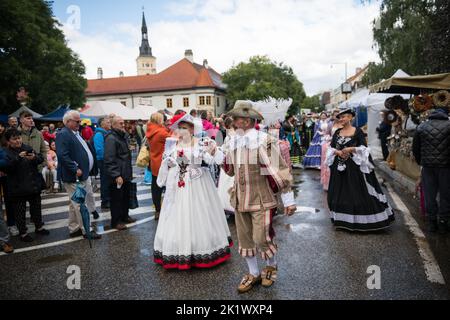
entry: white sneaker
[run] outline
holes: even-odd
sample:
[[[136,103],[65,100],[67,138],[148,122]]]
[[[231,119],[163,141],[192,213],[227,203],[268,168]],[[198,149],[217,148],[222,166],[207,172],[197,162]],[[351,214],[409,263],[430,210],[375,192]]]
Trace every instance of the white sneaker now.
[[[53,189],[55,190],[59,190],[59,183],[54,183]]]
[[[11,236],[17,236],[19,235],[19,231],[16,226],[11,226],[13,227],[8,227],[9,232]]]

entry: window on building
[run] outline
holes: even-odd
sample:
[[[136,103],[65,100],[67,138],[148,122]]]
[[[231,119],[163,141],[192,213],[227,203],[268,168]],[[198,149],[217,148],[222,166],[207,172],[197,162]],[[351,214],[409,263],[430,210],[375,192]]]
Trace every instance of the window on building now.
[[[200,105],[205,105],[205,96],[200,96]]]
[[[172,108],[173,106],[173,102],[172,98],[168,98],[167,100],[166,98],[166,104],[167,108]]]
[[[190,98],[187,97],[183,98],[183,107],[189,107],[189,99]]]
[[[206,105],[211,105],[211,96],[207,96],[206,99]]]
[[[217,97],[216,102],[217,107],[220,107],[220,99],[221,98]]]
[[[127,102],[125,101],[121,101],[121,104],[125,106],[127,106]]]

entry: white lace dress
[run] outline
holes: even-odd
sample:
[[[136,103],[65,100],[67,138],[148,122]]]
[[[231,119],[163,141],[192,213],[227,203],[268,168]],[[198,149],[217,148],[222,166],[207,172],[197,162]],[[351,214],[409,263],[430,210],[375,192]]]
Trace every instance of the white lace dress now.
[[[231,237],[221,200],[207,167],[201,165],[208,164],[221,164],[224,158],[223,153],[217,150],[214,157],[205,151],[204,152],[197,142],[193,148],[176,146],[166,151],[158,177],[158,185],[166,187],[165,197],[162,205],[159,222],[154,241],[154,261],[167,269],[178,269],[185,270],[193,267],[200,268],[210,268],[224,262],[230,258]]]

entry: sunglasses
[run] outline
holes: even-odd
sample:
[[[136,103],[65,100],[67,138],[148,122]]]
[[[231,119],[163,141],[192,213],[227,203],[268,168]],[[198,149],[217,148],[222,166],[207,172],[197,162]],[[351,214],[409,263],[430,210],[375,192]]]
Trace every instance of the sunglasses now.
[[[81,120],[74,120],[72,119],[70,120],[79,124],[81,123]]]

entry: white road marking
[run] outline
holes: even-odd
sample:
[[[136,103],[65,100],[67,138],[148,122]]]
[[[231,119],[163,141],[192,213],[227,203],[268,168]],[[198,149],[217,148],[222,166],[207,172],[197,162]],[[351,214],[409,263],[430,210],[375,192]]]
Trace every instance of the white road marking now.
[[[41,202],[42,206],[57,203],[66,201],[65,202],[69,201],[68,200],[68,194],[64,192],[65,193],[59,193],[53,194],[57,196],[45,199],[45,195],[43,198]],[[137,189],[138,193],[140,191],[146,191],[151,192],[151,188],[147,186],[138,186]],[[100,197],[100,193],[98,192],[97,192],[93,194],[96,198]]]
[[[422,259],[423,259],[424,267],[427,278],[430,282],[445,285],[445,281],[438,264],[431,250],[424,234],[420,228],[417,222],[413,217],[408,209],[404,203],[391,187],[387,185],[387,188],[394,202],[397,207],[404,215],[405,222],[413,236],[416,243],[418,247],[419,253]]]
[[[48,222],[44,220],[45,222],[45,229],[50,230],[52,230],[60,228],[68,227],[68,218],[64,218],[66,219],[61,219],[50,221]],[[130,210],[130,216],[133,216],[146,213],[150,213],[155,212],[155,210],[153,206],[146,206],[144,207],[140,207],[134,210]],[[99,213],[100,218],[98,220],[94,220],[91,214],[91,223],[94,222],[101,222],[106,221],[111,219],[110,212],[101,212],[103,213]],[[34,232],[34,225],[28,227],[30,232]]]
[[[59,213],[64,213],[64,212],[68,213],[69,207],[69,202],[68,198],[66,198],[65,203],[65,205],[51,208],[43,209],[42,210],[42,217],[46,216]],[[142,194],[138,195],[137,196],[138,201],[152,199],[152,197],[150,193],[146,194]],[[99,200],[95,201],[96,208],[97,207],[101,206],[101,202],[102,201]],[[108,212],[110,211],[105,211]]]
[[[89,241],[83,238],[85,237],[80,236],[80,237],[73,238],[54,242],[35,246],[18,249],[17,249],[12,253],[14,254],[32,251],[46,248],[58,246],[83,240]],[[154,220],[154,216],[140,220],[135,223],[126,225],[129,227],[129,228],[135,226]],[[112,229],[102,233],[103,234],[107,234],[119,231],[115,229]],[[0,252],[0,256],[8,255],[12,255],[11,254],[7,254],[3,252]],[[95,241],[93,241],[93,246],[95,246]]]

